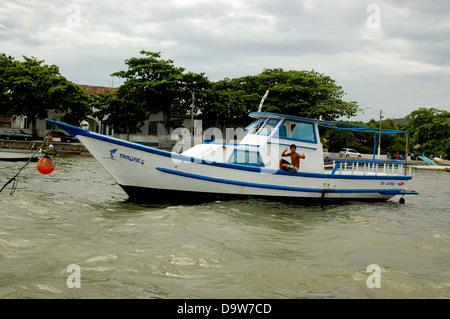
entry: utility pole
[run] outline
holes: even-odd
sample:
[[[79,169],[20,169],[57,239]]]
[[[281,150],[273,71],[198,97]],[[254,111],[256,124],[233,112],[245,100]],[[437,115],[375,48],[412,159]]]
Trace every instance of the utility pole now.
[[[192,95],[191,112],[191,135],[195,134],[194,133],[194,119],[193,121],[194,114],[194,110],[195,96],[195,92],[193,91],[191,91]]]
[[[379,129],[378,146],[378,159],[381,159],[381,138],[382,120],[382,112],[381,108],[379,111],[376,109],[371,107],[367,107],[364,109],[371,109],[379,113]]]
[[[382,110],[380,109],[379,115],[380,113],[379,125],[380,131],[379,131],[378,148],[378,159],[381,159],[381,137],[382,133],[381,135],[382,123]]]

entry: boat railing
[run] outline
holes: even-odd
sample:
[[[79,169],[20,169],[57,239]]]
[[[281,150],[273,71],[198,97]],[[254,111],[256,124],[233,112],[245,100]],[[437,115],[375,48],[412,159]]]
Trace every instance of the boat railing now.
[[[371,160],[345,159],[333,159],[333,166],[332,175],[338,174],[342,174],[375,175],[411,175],[411,163],[398,160],[389,161]]]

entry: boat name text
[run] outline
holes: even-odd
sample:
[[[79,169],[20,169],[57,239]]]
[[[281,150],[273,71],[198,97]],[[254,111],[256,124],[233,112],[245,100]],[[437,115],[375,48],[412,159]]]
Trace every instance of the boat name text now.
[[[120,159],[128,160],[128,161],[137,163],[143,165],[145,164],[144,159],[139,158],[132,156],[120,153],[119,155]]]

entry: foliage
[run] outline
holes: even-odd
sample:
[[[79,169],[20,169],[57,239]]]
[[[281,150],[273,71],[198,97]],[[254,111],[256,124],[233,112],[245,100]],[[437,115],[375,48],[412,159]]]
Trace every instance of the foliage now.
[[[207,94],[207,106],[201,109],[202,113],[201,117],[204,127],[217,127],[223,130],[227,128],[247,127],[249,120],[248,111],[256,101],[262,97],[254,93],[250,94],[242,89],[239,89],[234,82],[235,81],[226,78],[226,79],[213,83],[211,88]]]
[[[150,115],[163,111],[163,123],[167,131],[177,123],[171,119],[174,114],[184,114],[191,111],[190,103],[185,103],[191,100],[191,92],[199,92],[197,102],[201,103],[202,98],[201,90],[209,86],[209,82],[204,74],[184,73],[185,69],[174,65],[172,60],[162,60],[160,52],[140,51],[143,57],[126,59],[127,70],[115,72],[111,75],[126,79],[118,91],[107,97],[106,103],[99,115],[108,115],[107,123],[117,127],[121,127],[127,130],[141,126]]]
[[[148,118],[148,114],[141,111],[140,104],[134,101],[134,95],[129,93],[125,88],[120,87],[117,91],[103,96],[99,96],[96,105],[101,110],[95,114],[95,116],[102,119],[107,125],[112,125],[117,132],[124,132],[128,134],[135,132],[139,126],[143,124]]]
[[[15,60],[12,56],[8,56],[3,53],[0,56],[0,114],[5,115],[10,111],[11,99],[10,89],[8,84],[11,79],[13,75],[14,66],[15,62],[13,61]]]
[[[404,133],[394,134],[395,133],[383,134],[377,134],[369,133],[331,129],[321,129],[322,142],[325,148],[328,148],[330,152],[338,152],[343,148],[355,148],[359,153],[371,154],[374,150],[377,150],[381,137],[381,153],[389,153],[394,154],[398,152],[405,153],[406,136]],[[381,128],[385,130],[393,130],[402,131],[405,129],[394,119],[387,119],[382,122]],[[367,123],[353,121],[351,122],[344,122],[350,124],[371,127],[375,129],[380,129],[380,122],[372,120]]]
[[[21,62],[2,54],[0,58],[1,62],[0,80],[2,97],[1,102],[1,113],[19,116],[26,116],[32,124],[33,130],[33,134],[37,136],[36,120],[48,117],[49,111],[53,111],[57,113],[65,113],[62,120],[71,124],[77,125],[85,118],[89,111],[89,96],[78,86],[69,81],[60,74],[58,66],[52,65],[43,65],[44,60],[38,60],[34,57],[30,58],[24,56],[24,61]]]
[[[427,155],[442,155],[450,157],[450,113],[446,111],[433,108],[420,108],[411,113],[406,117],[407,123],[402,125],[393,119],[387,119],[382,122],[382,128],[392,130],[403,130],[409,132],[409,149],[414,152],[423,153]],[[354,148],[363,153],[369,153],[373,150],[374,138],[374,134],[371,135],[354,132],[333,130],[329,129],[322,129],[322,134],[324,147],[333,152],[337,152],[342,148],[347,147]],[[405,151],[406,139],[406,134],[382,134],[381,139],[381,152],[394,154],[398,152],[402,153]],[[366,124],[355,122],[351,124],[365,125],[370,127],[379,128],[379,122],[372,120]],[[379,141],[379,134],[377,134],[377,144]]]
[[[409,120],[407,127],[411,134],[411,144],[417,146],[418,153],[424,153],[428,155],[444,155],[450,158],[450,112],[443,110],[439,110],[435,108],[420,108],[411,113],[405,118]]]
[[[398,152],[403,153],[405,152],[406,138],[406,134],[402,133],[403,134],[381,134],[377,134],[377,146],[381,137],[381,150],[384,152],[394,154]],[[385,119],[382,123],[381,128],[391,130],[404,130],[404,127],[398,123],[395,119]],[[370,120],[367,124],[367,126],[377,128],[381,127],[379,121]],[[372,149],[373,147],[373,141],[374,137],[373,134],[370,140],[372,143]]]
[[[210,108],[202,110],[208,120],[215,116],[226,122],[240,121],[247,116],[249,112],[257,111],[261,99],[268,88],[270,92],[264,103],[263,111],[286,114],[303,117],[318,118],[329,120],[342,116],[352,116],[356,114],[358,107],[356,102],[346,102],[341,99],[345,94],[341,87],[336,85],[334,80],[327,76],[314,71],[285,71],[281,69],[265,69],[261,74],[254,76],[248,76],[232,79],[225,79],[214,84],[211,96]]]

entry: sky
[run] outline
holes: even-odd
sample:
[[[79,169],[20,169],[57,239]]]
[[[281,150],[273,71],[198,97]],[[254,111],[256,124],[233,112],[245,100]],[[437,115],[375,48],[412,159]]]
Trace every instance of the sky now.
[[[111,77],[111,73],[126,69],[125,60],[139,55],[141,50],[161,53],[162,60],[173,60],[175,66],[185,68],[187,72],[202,73],[212,81],[260,74],[264,69],[279,68],[286,70],[313,70],[331,77],[345,92],[344,100],[357,102],[364,111],[351,119],[365,121],[382,118],[401,118],[422,107],[450,110],[450,1],[446,0],[277,0],[130,0],[126,1],[104,0],[38,0],[3,0],[0,9],[0,51],[21,61],[23,56],[32,57],[59,66],[61,74],[74,83],[80,84],[116,87],[123,83],[122,79]]]

